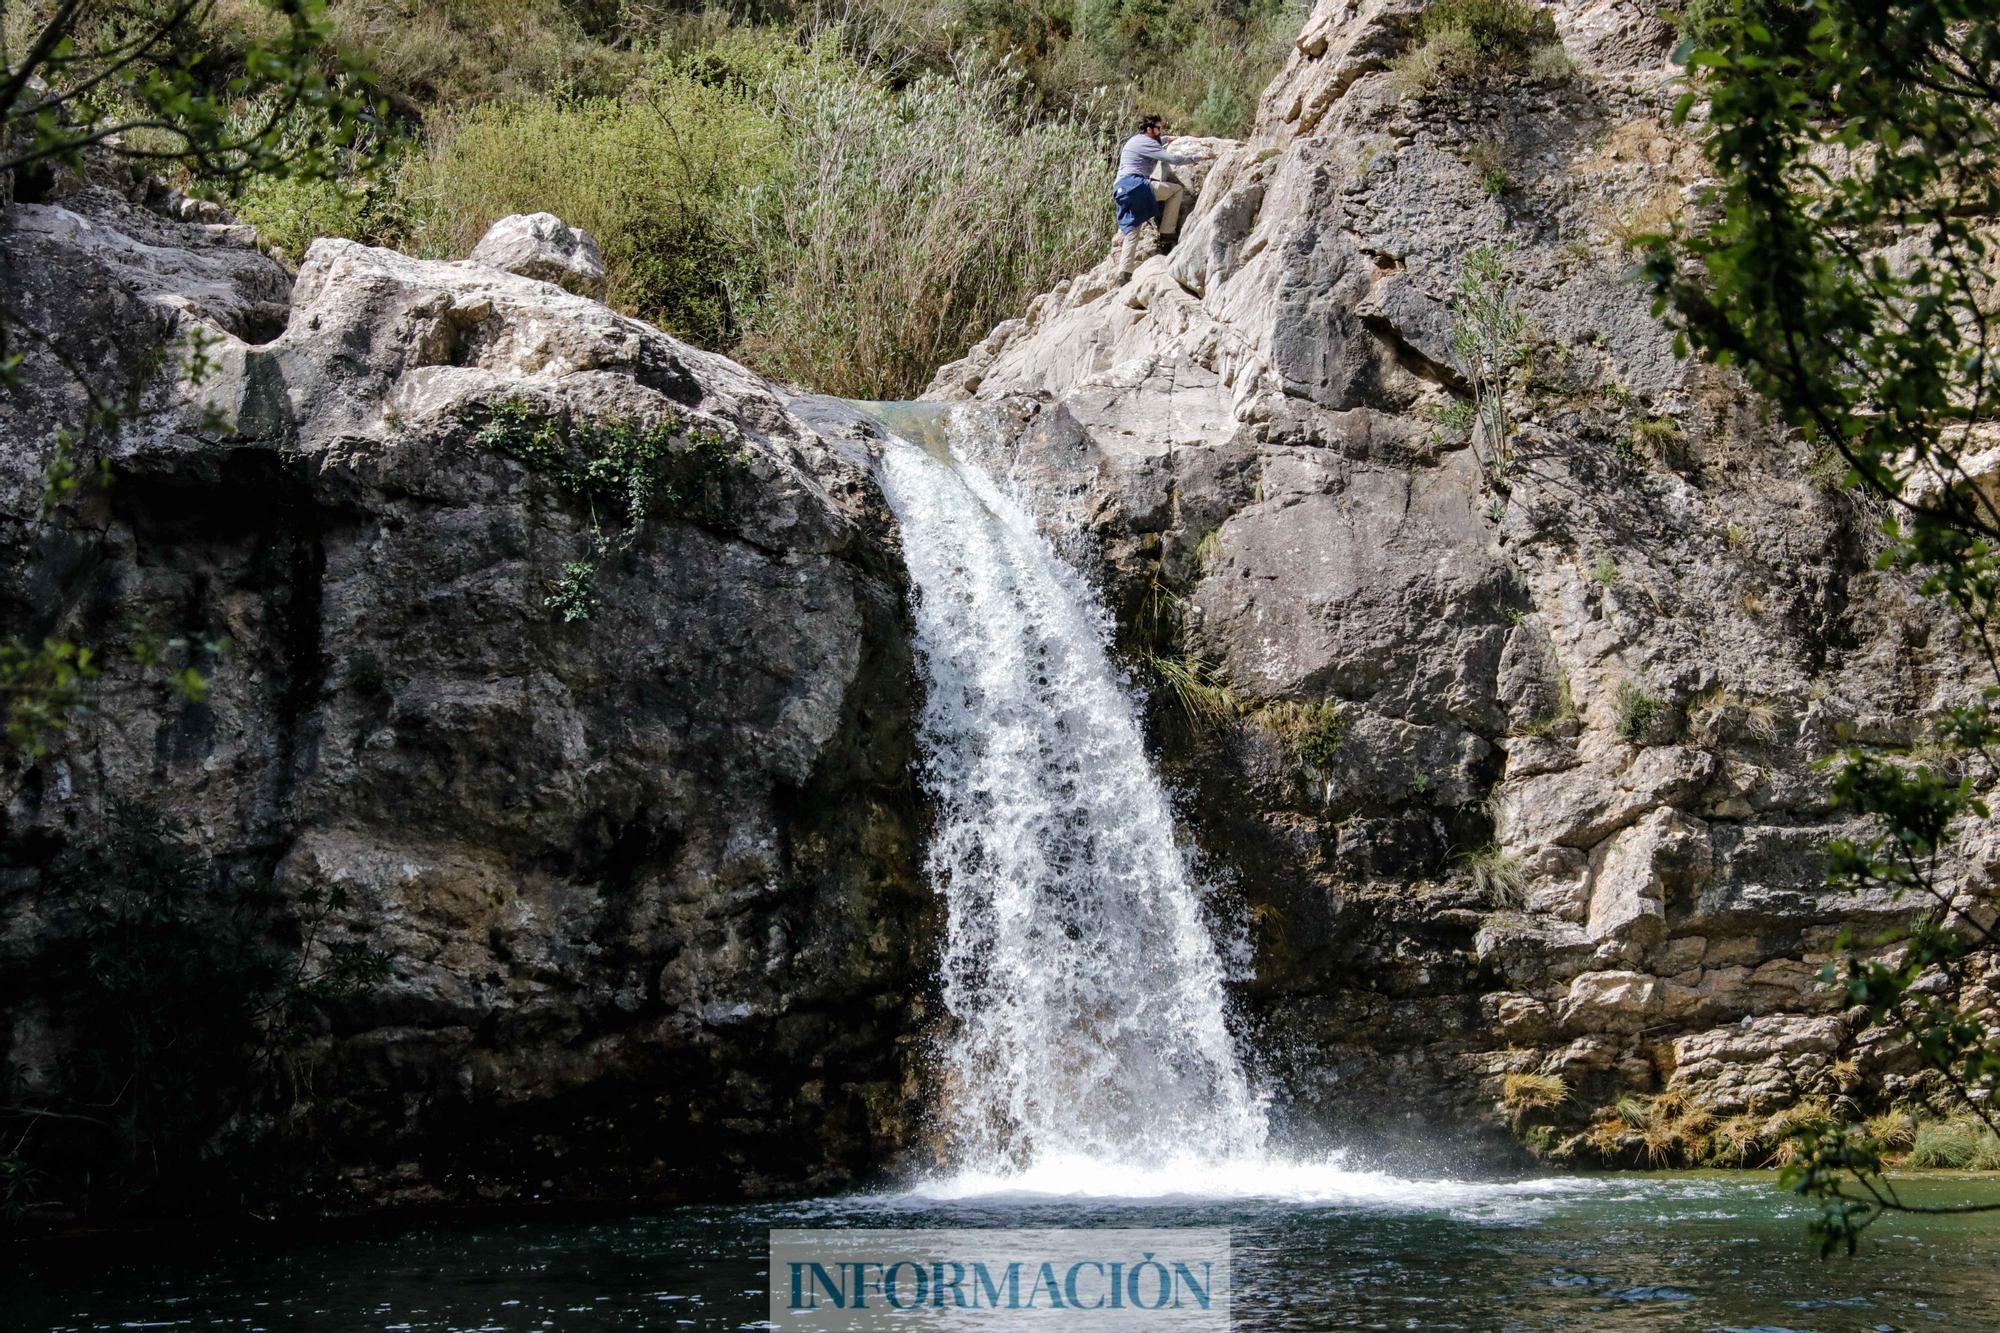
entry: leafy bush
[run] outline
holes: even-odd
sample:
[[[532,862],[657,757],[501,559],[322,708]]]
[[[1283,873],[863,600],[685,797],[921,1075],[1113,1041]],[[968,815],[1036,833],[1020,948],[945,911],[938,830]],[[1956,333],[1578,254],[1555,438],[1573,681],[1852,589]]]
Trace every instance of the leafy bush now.
[[[518,104],[480,106],[445,118],[433,129],[428,152],[411,159],[400,182],[413,217],[413,249],[434,256],[463,256],[496,219],[511,213],[548,211],[593,234],[604,250],[611,303],[692,341],[726,350],[740,331],[740,309],[756,290],[753,212],[754,191],[777,180],[785,163],[772,119],[731,89],[701,82],[679,67],[657,71],[625,98],[548,99]]]
[[[1526,0],[1439,0],[1422,13],[1417,41],[1393,66],[1399,91],[1411,97],[1444,87],[1473,82],[1501,74],[1526,72],[1543,79],[1562,79],[1571,76],[1574,66],[1543,53],[1550,48],[1561,51],[1560,37],[1549,8]]]

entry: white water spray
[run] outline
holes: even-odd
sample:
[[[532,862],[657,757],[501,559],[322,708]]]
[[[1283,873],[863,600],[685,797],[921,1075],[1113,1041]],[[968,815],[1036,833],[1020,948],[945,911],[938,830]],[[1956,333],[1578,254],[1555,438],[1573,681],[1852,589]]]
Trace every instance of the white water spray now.
[[[910,444],[892,442],[883,461],[884,490],[899,520],[917,602],[916,651],[928,688],[921,724],[925,782],[939,813],[928,868],[949,909],[941,980],[956,1027],[944,1053],[947,1127],[961,1183],[1076,1189],[1100,1170],[1145,1173],[1261,1158],[1267,1133],[1265,1106],[1249,1085],[1226,1022],[1223,960],[1204,922],[1187,852],[1177,843],[1169,800],[1146,755],[1139,715],[1107,650],[1110,618],[1083,579],[1059,559],[1030,516],[973,463],[943,461]]]

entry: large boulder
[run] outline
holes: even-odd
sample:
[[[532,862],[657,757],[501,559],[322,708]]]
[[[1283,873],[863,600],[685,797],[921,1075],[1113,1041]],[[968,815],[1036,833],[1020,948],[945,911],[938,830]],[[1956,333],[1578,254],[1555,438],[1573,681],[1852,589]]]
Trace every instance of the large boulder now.
[[[470,260],[557,285],[575,293],[595,299],[605,295],[606,272],[601,251],[595,239],[581,229],[569,226],[551,213],[507,215],[491,225],[468,256]]]
[[[88,642],[107,666],[92,708],[39,759],[7,768],[0,942],[0,1058],[10,1089],[40,1093],[75,1054],[53,968],[75,941],[47,870],[66,848],[91,846],[114,802],[142,800],[177,820],[223,879],[265,904],[278,940],[304,937],[306,974],[353,947],[382,956],[382,976],[312,1007],[286,1058],[312,1076],[313,1097],[232,1121],[225,1164],[265,1133],[305,1134],[340,1174],[250,1186],[339,1202],[661,1197],[832,1186],[874,1169],[915,1141],[920,1105],[915,1045],[936,913],[919,871],[905,591],[866,437],[811,428],[759,377],[557,286],[482,262],[430,263],[344,241],[316,242],[293,282],[237,229],[183,225],[107,200],[76,196],[4,215],[10,308],[107,388],[134,382],[141,399],[120,430],[94,441],[111,481],[44,516],[40,481],[60,429],[77,421],[85,387],[36,356],[27,388],[6,401],[0,636]],[[617,435],[680,481],[635,521],[614,496],[565,483],[562,450],[589,457]],[[201,665],[213,687],[199,703],[167,694],[133,651],[140,638],[229,643]]]

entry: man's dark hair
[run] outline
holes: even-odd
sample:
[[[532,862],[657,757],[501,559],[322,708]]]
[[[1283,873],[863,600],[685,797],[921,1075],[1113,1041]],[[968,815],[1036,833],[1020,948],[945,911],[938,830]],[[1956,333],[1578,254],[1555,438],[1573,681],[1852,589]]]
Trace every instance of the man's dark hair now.
[[[1155,114],[1141,116],[1138,122],[1138,132],[1143,133],[1158,127],[1163,127],[1164,122],[1162,116]]]

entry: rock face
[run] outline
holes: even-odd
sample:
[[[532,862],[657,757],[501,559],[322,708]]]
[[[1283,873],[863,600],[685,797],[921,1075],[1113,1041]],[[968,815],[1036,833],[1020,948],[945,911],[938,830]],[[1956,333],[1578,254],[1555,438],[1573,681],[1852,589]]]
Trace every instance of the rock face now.
[[[66,638],[93,645],[108,665],[87,713],[41,757],[8,767],[0,909],[0,1051],[12,1115],[59,1092],[71,1020],[38,968],[73,943],[70,913],[44,884],[51,861],[98,836],[113,800],[146,800],[183,824],[222,880],[268,894],[312,972],[348,944],[385,959],[381,981],[318,1007],[290,1060],[292,1094],[261,1112],[263,1129],[304,1134],[332,1170],[283,1187],[332,1202],[657,1197],[831,1185],[878,1166],[911,1139],[920,1090],[908,1040],[921,1018],[936,920],[918,870],[905,590],[888,516],[860,441],[822,436],[757,376],[557,287],[480,262],[428,263],[338,240],[315,244],[293,282],[239,227],[182,225],[91,192],[7,210],[1,241],[11,315],[69,354],[80,379],[38,356],[29,384],[5,401],[0,620],[6,639]],[[638,523],[561,480],[563,462],[525,437],[544,429],[580,456],[622,429],[673,467],[698,456],[715,464],[699,495],[658,498]],[[143,412],[102,445],[111,483],[45,515],[43,472],[91,391],[113,398],[135,379]],[[230,644],[197,662],[213,685],[201,703],[174,697],[132,655],[142,634]],[[577,274],[595,249],[580,233],[526,219],[522,231]],[[594,566],[591,619],[565,624],[549,604],[567,574]],[[200,333],[209,373],[148,375]],[[540,260],[510,246],[504,263],[539,273]]]
[[[606,273],[600,249],[589,233],[568,226],[552,214],[543,212],[525,215],[511,215],[495,222],[468,256],[469,260],[535,279],[552,282],[572,292],[596,299],[605,293]]]
[[[1577,74],[1541,82],[1522,75],[1402,97],[1388,65],[1412,42],[1421,0],[1323,0],[1264,99],[1255,133],[1214,162],[1174,249],[1124,277],[1111,261],[1058,287],[938,376],[928,396],[955,401],[959,442],[1009,471],[1102,575],[1141,673],[1150,656],[1229,694],[1228,708],[1154,700],[1162,747],[1187,794],[1184,815],[1246,906],[1259,939],[1250,1014],[1299,1118],[1349,1139],[1436,1141],[1440,1122],[1498,1136],[1501,1075],[1555,1074],[1569,1089],[1551,1145],[1621,1098],[1673,1090],[1715,1115],[1766,1115],[1802,1098],[1839,1093],[1923,1097],[1893,1045],[1861,1042],[1816,976],[1841,929],[1892,923],[1906,904],[1833,895],[1823,884],[1825,841],[1845,830],[1817,761],[1851,737],[1908,745],[1926,713],[1974,689],[1951,629],[1906,586],[1871,570],[1869,516],[1723,375],[1680,358],[1627,275],[1630,239],[1681,214],[1698,180],[1694,147],[1668,124],[1675,79],[1666,24],[1602,3],[1554,7]],[[1514,312],[1527,353],[1504,441],[1474,412],[1461,331],[1477,298]],[[1965,891],[1990,894],[1991,833],[1972,831]]]

